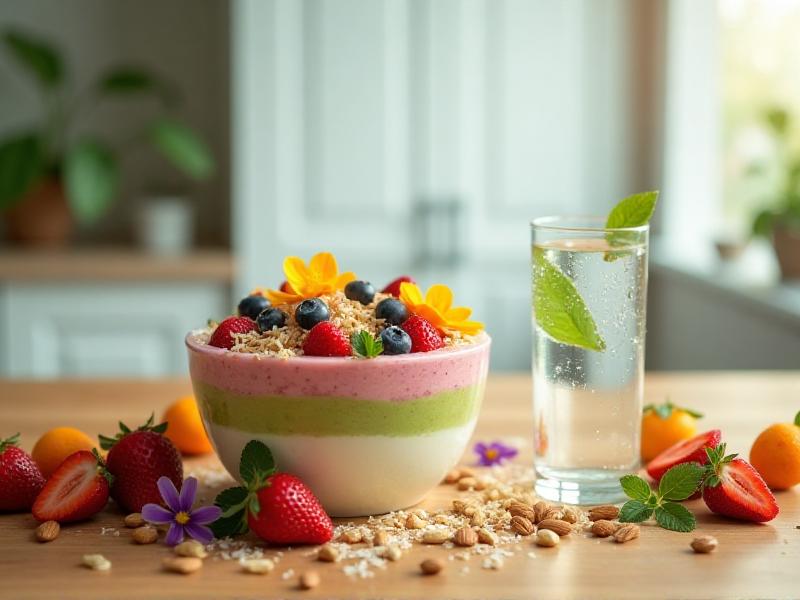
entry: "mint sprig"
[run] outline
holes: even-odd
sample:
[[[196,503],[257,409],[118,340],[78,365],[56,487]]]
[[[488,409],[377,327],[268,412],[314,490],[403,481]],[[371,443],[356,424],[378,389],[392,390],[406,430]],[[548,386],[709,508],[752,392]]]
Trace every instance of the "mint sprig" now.
[[[267,480],[276,472],[276,466],[272,453],[265,444],[256,440],[250,440],[243,449],[240,460],[239,475],[246,485],[228,488],[220,492],[215,499],[214,504],[222,509],[222,515],[210,526],[215,536],[219,538],[243,534],[248,531],[248,514],[257,515],[260,511],[260,506],[257,494],[267,484]]]
[[[698,488],[703,480],[705,472],[704,468],[696,462],[676,465],[666,472],[659,483],[658,490],[652,490],[647,482],[637,475],[627,475],[619,479],[623,490],[631,499],[623,505],[619,517],[620,522],[642,522],[654,516],[659,526],[666,529],[682,532],[692,531],[696,525],[696,520],[693,514],[678,502],[691,496]]]
[[[362,330],[353,334],[351,338],[351,344],[356,356],[363,358],[373,358],[379,355],[383,352],[383,344],[380,337],[374,337],[367,330]]]

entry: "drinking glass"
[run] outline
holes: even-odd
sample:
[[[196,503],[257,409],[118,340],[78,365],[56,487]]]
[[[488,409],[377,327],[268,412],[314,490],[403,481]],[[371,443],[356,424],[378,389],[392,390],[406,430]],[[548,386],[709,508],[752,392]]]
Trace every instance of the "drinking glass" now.
[[[607,230],[604,217],[545,217],[532,221],[533,355],[532,359],[536,492],[541,498],[569,504],[603,504],[625,500],[618,478],[639,468],[644,366],[648,242],[649,226]]]

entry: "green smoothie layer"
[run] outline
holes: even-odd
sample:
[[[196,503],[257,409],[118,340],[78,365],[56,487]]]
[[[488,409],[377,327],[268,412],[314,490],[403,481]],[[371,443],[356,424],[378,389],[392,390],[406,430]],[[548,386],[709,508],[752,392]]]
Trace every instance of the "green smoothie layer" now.
[[[476,416],[483,393],[484,382],[455,390],[445,391],[414,400],[396,401],[355,399],[346,397],[299,397],[242,395],[229,392],[195,380],[193,384],[195,394],[206,417],[213,423],[249,432],[289,435],[338,436],[384,435],[389,436],[412,436],[463,425]]]

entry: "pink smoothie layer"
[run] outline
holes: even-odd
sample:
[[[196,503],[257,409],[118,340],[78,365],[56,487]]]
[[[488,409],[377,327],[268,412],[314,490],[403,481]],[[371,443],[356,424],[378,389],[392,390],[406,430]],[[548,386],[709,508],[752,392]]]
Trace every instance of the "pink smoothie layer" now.
[[[373,359],[299,357],[284,359],[229,351],[209,346],[197,341],[190,333],[185,340],[191,354],[190,367],[192,379],[228,391],[245,395],[314,396],[345,397],[368,400],[400,401],[414,399],[475,384],[485,378],[488,369],[490,342],[489,335],[481,334],[475,344],[448,348],[436,351],[398,356],[381,356]]]

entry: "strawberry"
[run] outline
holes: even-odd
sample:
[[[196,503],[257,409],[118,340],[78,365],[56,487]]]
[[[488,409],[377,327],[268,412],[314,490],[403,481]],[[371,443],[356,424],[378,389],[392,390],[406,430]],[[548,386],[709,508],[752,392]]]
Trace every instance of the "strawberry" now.
[[[710,510],[717,514],[738,519],[757,522],[767,522],[778,516],[779,508],[775,498],[767,485],[758,473],[749,463],[733,454],[725,456],[725,443],[706,450],[708,459],[702,494],[703,499]]]
[[[214,503],[223,510],[223,516],[212,524],[212,529],[217,538],[245,533],[249,528],[267,542],[284,545],[307,544],[324,544],[333,537],[333,523],[311,490],[296,476],[284,473],[277,473],[274,459],[268,447],[258,440],[250,440],[242,451],[239,469],[240,478],[246,486],[229,488],[219,493]]]
[[[332,357],[337,356],[352,356],[352,350],[351,342],[343,331],[330,321],[323,321],[313,326],[309,332],[303,344],[303,351],[305,355],[310,356]]]
[[[0,491],[0,511],[26,511],[30,509],[37,495],[45,484],[45,480],[38,466],[29,454],[18,447],[19,433],[4,440],[0,439]]]
[[[288,281],[283,281],[279,289],[281,292],[288,293],[295,293]]]
[[[92,452],[85,450],[81,450],[70,455],[57,467],[37,497],[32,508],[33,517],[42,522],[46,521],[71,522],[87,519],[104,508],[108,502],[110,485],[113,479],[96,450]]]
[[[149,503],[161,504],[162,499],[156,483],[161,476],[167,476],[178,489],[182,485],[183,469],[179,452],[171,441],[163,435],[168,423],[153,426],[153,414],[145,424],[133,431],[123,423],[119,423],[121,431],[113,438],[99,436],[101,447],[109,451],[106,459],[107,469],[115,478],[110,494],[120,506],[129,512],[140,512],[143,505]]]
[[[219,324],[212,334],[208,343],[212,346],[226,349],[230,349],[234,344],[233,334],[242,333],[246,333],[257,330],[257,325],[251,318],[244,316],[233,316],[225,319]]]
[[[721,431],[714,429],[678,443],[668,448],[655,457],[646,467],[648,474],[658,482],[664,474],[672,467],[679,464],[690,462],[696,462],[703,466],[707,461],[706,449],[715,447],[721,441]]]
[[[441,334],[437,330],[429,321],[417,315],[411,315],[400,327],[410,336],[412,343],[411,353],[432,351],[442,348],[444,344]]]
[[[382,293],[389,294],[395,297],[400,297],[400,285],[402,282],[417,283],[409,276],[404,275],[397,278],[387,285],[382,291]]]

